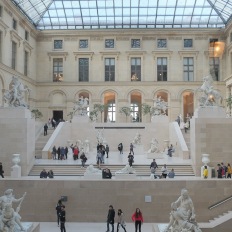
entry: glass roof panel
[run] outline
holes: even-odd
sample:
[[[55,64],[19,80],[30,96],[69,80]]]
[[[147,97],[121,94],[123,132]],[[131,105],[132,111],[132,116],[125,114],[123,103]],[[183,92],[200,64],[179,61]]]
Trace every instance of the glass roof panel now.
[[[11,0],[30,21],[40,30],[60,28],[72,29],[99,28],[178,28],[183,26],[186,27],[224,27],[232,17],[232,0]]]

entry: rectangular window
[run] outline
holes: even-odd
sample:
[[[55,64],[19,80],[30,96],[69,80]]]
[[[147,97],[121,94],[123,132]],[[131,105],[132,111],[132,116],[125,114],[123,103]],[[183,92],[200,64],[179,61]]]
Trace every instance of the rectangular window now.
[[[82,82],[88,82],[89,80],[89,58],[79,58],[79,81]]]
[[[53,82],[62,82],[63,80],[63,59],[61,58],[54,58],[53,61]]]
[[[12,56],[11,65],[12,69],[14,69],[15,71],[16,67],[16,63],[17,49],[17,43],[13,41],[12,42]]]
[[[88,40],[79,40],[79,48],[88,48]]]
[[[210,73],[214,81],[219,81],[220,79],[220,61],[219,57],[211,57],[213,58],[209,58]]]
[[[141,81],[141,58],[131,58],[131,81]]]
[[[27,76],[28,74],[28,62],[29,58],[28,60],[29,56],[29,54],[26,50],[24,53],[24,75]]]
[[[111,102],[113,103],[108,103],[108,118],[111,122],[115,122],[116,120],[116,106],[115,102]]]
[[[105,48],[114,48],[114,39],[106,39],[105,42]]]
[[[163,57],[165,58],[162,57],[161,58],[157,58],[157,81],[167,81],[167,58]]]
[[[17,30],[17,20],[13,18],[12,25],[13,29],[16,30]]]
[[[193,46],[193,40],[191,39],[184,39],[184,48],[192,48]]]
[[[63,40],[54,40],[54,49],[62,49],[63,47]]]
[[[131,48],[140,48],[141,43],[140,45],[140,39],[131,39]]]
[[[2,17],[2,10],[3,12],[2,8],[3,9],[1,5],[0,6],[0,17]]]
[[[105,81],[115,81],[115,59],[113,58],[105,58]]]
[[[232,42],[232,31],[230,34],[230,42]]]
[[[166,48],[167,46],[167,40],[165,39],[158,39],[157,42],[157,47],[160,48]]]
[[[183,67],[184,81],[194,81],[194,59],[191,57],[186,57],[184,58],[183,59]]]
[[[25,40],[27,40],[28,42],[29,38],[29,33],[26,29],[25,32]]]

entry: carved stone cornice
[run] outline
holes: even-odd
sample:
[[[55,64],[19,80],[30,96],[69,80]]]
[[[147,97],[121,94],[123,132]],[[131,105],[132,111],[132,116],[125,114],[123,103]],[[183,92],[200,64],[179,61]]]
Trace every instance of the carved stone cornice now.
[[[102,41],[103,40],[103,36],[91,36],[90,39],[92,41]]]
[[[50,62],[51,61],[51,57],[64,57],[65,60],[65,62],[68,55],[68,52],[49,52],[47,53],[49,57]]]
[[[27,41],[24,41],[23,44],[25,49],[28,49],[30,52],[30,56],[31,54],[31,50],[32,52],[33,48]]]
[[[143,56],[148,52],[144,51],[138,50],[133,50],[131,51],[126,51],[127,56],[128,60],[129,60],[130,57],[133,56]]]
[[[185,51],[178,51],[178,53],[181,59],[184,57],[182,56],[188,56],[186,55],[190,56],[188,55],[196,57],[196,60],[199,53],[199,51],[195,51],[187,50]]]
[[[90,57],[91,61],[94,54],[94,52],[73,52],[74,56],[75,56],[75,60],[77,60],[77,57],[80,56],[85,56]]]
[[[157,51],[152,51],[152,53],[154,57],[155,60],[157,58],[155,57],[160,57],[160,56],[164,57],[168,57],[170,60],[173,53],[173,51],[161,50],[163,51],[159,50],[155,50]]]
[[[129,41],[130,39],[130,37],[128,36],[116,36],[116,40],[119,41]]]
[[[103,51],[105,52],[100,52],[101,56],[102,61],[103,59],[103,57],[106,56],[112,56],[116,57],[117,61],[120,53],[121,52],[107,51]]]
[[[19,46],[20,46],[23,39],[14,31],[16,30],[11,30],[10,32],[11,40],[15,40],[14,39],[18,41]]]

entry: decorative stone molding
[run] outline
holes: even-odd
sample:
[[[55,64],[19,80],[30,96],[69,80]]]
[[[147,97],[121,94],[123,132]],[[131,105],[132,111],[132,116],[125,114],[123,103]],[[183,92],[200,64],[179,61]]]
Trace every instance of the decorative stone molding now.
[[[155,36],[144,36],[143,35],[142,40],[146,41],[144,40],[154,40],[155,42],[156,38]]]
[[[89,40],[94,41],[102,41],[103,40],[103,36],[93,36],[89,38],[91,39]]]
[[[74,56],[75,56],[75,60],[77,60],[77,57],[80,56],[86,56],[90,57],[91,61],[94,54],[94,52],[73,52]]]
[[[64,57],[64,58],[66,62],[66,57],[68,56],[68,52],[49,52],[47,53],[49,57],[49,61],[51,61],[51,57]]]
[[[127,54],[127,59],[129,60],[131,56],[143,56],[148,52],[144,51],[138,50],[140,51],[136,50],[134,51],[128,51],[124,52]]]
[[[196,60],[199,53],[199,51],[178,51],[180,58],[183,59],[183,56],[192,56],[196,57]]]
[[[20,48],[21,42],[23,39],[13,30],[10,31],[11,40],[15,40],[18,41],[19,46]]]
[[[31,53],[33,49],[33,47],[26,41],[23,42],[24,49],[29,50],[31,56]]]
[[[182,37],[175,36],[171,36],[167,38],[170,40],[182,40]]]
[[[77,38],[75,37],[64,37],[64,41],[77,41]]]
[[[168,57],[170,60],[173,53],[173,51],[164,51],[156,50],[158,51],[153,51],[152,53],[154,57],[154,61],[157,57]]]
[[[0,18],[0,27],[2,27],[5,32],[5,36],[9,27],[5,24],[3,20]]]
[[[4,7],[4,9],[12,18],[13,15],[11,11],[6,7]]]
[[[130,37],[126,36],[120,36],[116,37],[116,40],[119,41],[129,41],[130,39]]]
[[[112,56],[116,57],[117,61],[120,53],[121,52],[115,52],[109,51],[107,52],[100,52],[102,61],[103,59],[103,57],[106,56]]]

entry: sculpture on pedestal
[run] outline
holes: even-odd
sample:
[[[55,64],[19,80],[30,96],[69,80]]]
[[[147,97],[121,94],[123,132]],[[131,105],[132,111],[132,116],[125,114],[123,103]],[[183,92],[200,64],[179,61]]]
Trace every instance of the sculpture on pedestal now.
[[[104,140],[103,134],[103,130],[98,130],[97,133],[97,137],[96,135],[97,141],[98,144],[103,144]]]
[[[9,90],[5,90],[3,97],[4,97],[5,102],[7,102],[9,107],[23,107],[28,108],[28,104],[25,101],[25,92],[29,94],[30,92],[29,88],[25,85],[20,82],[19,77],[13,76],[12,79]]]
[[[137,132],[134,138],[132,143],[135,144],[140,145],[141,143],[141,135],[137,130]]]
[[[136,172],[133,167],[128,164],[126,166],[120,170],[115,172],[115,174],[135,174]]]
[[[157,99],[153,99],[154,101],[154,107],[152,109],[152,114],[153,116],[160,115],[166,115],[166,111],[168,107],[167,101],[166,103],[161,97],[160,95],[159,97],[155,98]]]
[[[84,173],[85,175],[88,174],[102,174],[102,171],[96,168],[95,169],[93,165],[89,165],[86,169],[86,172]]]
[[[21,217],[19,214],[19,210],[20,212],[21,205],[26,195],[26,191],[23,196],[22,198],[16,199],[13,195],[13,190],[11,189],[9,189],[5,191],[4,195],[0,197],[0,231],[5,232],[14,232],[25,231],[21,223]],[[15,202],[19,202],[19,204],[18,206],[15,211],[12,205]]]
[[[201,94],[198,100],[199,100],[199,106],[203,107],[212,106],[217,106],[221,105],[223,98],[221,94],[216,90],[214,88],[212,84],[213,84],[213,80],[211,75],[207,75],[209,76],[203,77],[203,82],[202,86],[197,89],[196,92],[200,92]]]
[[[188,194],[188,192],[185,188],[181,190],[181,195],[177,200],[177,201],[172,203],[171,206],[170,221],[166,229],[165,228],[165,232],[201,232],[201,230],[197,224],[196,220],[195,219],[195,212],[192,200],[191,199]]]
[[[159,143],[158,143],[157,139],[153,138],[152,137],[151,144],[150,148],[147,153],[159,153],[160,151],[158,147]]]
[[[76,101],[74,106],[73,109],[73,111],[69,114],[72,118],[74,116],[77,111],[78,113],[78,115],[85,116],[86,116],[88,112],[87,110],[89,106],[89,100],[86,96],[85,99],[83,96],[79,96],[81,97],[77,100],[79,101]]]

